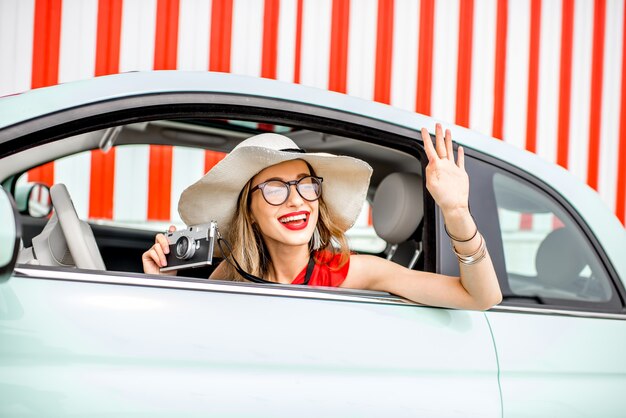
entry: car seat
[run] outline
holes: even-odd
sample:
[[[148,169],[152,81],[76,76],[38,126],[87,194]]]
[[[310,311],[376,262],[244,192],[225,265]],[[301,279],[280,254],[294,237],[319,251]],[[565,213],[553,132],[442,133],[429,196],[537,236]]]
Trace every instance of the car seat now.
[[[535,260],[535,265],[537,273],[537,284],[543,285],[551,288],[566,291],[575,292],[577,287],[580,282],[580,273],[588,264],[587,258],[584,250],[579,240],[568,228],[563,227],[554,230],[549,233],[539,245]]]
[[[422,177],[413,173],[404,173],[396,172],[385,177],[376,190],[372,205],[372,222],[377,235],[388,243],[387,258],[411,268],[415,266],[422,249],[421,240],[416,232],[422,223],[424,211],[423,202],[423,184]],[[410,261],[399,253],[406,253],[409,248]],[[399,252],[398,257],[394,258],[401,244],[404,251]]]
[[[32,247],[23,248],[18,255],[18,262],[25,264],[36,264],[49,266],[76,267],[86,269],[107,270],[98,248],[91,228],[87,222],[78,219],[75,209],[65,185],[56,183],[50,190],[54,211],[41,233],[32,239]],[[72,253],[71,248],[75,249],[79,256],[78,260]],[[60,214],[66,223],[64,228],[59,219]],[[68,243],[66,233],[73,241]]]

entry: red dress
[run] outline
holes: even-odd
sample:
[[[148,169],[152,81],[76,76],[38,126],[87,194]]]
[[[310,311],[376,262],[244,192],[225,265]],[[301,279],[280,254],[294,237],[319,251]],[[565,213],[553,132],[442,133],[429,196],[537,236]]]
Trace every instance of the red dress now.
[[[315,263],[308,286],[316,286],[339,287],[343,282],[348,274],[349,266],[349,258],[344,265],[338,268],[341,258],[341,254],[332,255],[332,254],[326,251],[327,252],[318,252],[314,253]],[[305,267],[292,282],[292,284],[303,284],[307,268]]]

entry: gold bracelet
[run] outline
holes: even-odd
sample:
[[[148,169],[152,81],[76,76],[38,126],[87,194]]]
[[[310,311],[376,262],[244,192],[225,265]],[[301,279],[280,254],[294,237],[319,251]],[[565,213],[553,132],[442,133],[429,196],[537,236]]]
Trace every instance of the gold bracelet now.
[[[451,244],[453,251],[457,257],[458,261],[463,264],[468,265],[472,265],[477,263],[484,259],[486,255],[486,246],[482,234],[478,234],[480,235],[480,244],[477,250],[473,253],[468,255],[460,254],[456,249],[452,241]]]

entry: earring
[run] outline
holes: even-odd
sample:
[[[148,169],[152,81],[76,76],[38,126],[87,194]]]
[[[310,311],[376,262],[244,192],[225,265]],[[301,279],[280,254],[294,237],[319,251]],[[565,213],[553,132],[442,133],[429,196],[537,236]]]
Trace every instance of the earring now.
[[[323,244],[319,230],[317,226],[316,226],[314,231],[310,242],[310,246],[313,251],[318,250],[323,246]]]

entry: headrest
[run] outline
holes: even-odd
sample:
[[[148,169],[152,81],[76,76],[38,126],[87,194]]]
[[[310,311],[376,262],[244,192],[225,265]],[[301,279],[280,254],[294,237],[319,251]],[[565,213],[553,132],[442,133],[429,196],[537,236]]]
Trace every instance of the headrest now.
[[[556,284],[571,280],[578,277],[583,268],[587,265],[586,256],[578,237],[572,233],[570,229],[563,227],[550,232],[544,239],[539,246],[536,257],[535,262],[536,271],[539,278]]]
[[[372,219],[374,228],[378,236],[391,244],[397,244],[408,240],[418,227],[423,217],[423,184],[421,176],[413,173],[392,173],[383,180],[378,187],[375,194],[372,207]]]

